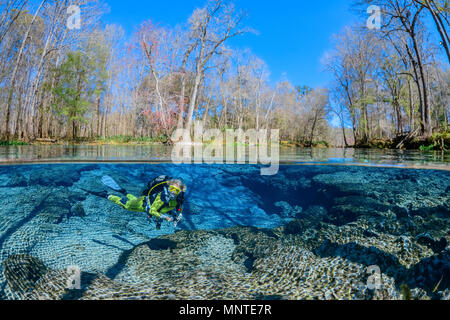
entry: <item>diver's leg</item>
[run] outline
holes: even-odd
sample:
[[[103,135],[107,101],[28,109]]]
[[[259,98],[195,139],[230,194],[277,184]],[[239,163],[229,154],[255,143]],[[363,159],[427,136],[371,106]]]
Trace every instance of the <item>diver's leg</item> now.
[[[133,195],[129,194],[128,194],[125,196],[131,201],[138,199]]]
[[[144,201],[144,197],[138,198],[130,194],[128,194],[126,198],[122,198],[117,196],[111,195],[108,198],[110,201],[116,204],[129,211],[140,212],[145,212],[145,209],[143,205]]]
[[[126,205],[127,210],[137,212],[144,212],[146,211],[144,205],[144,203],[145,197],[142,197],[138,198],[134,196],[129,194],[128,196],[127,194],[128,201]]]
[[[125,209],[127,209],[127,207],[128,199],[124,199],[120,197],[112,195],[110,195],[109,197],[108,195],[108,200],[120,206]]]

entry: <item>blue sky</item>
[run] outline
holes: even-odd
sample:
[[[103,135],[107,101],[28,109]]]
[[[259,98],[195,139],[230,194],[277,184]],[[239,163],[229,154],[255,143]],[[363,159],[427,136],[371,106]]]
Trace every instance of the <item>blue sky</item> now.
[[[275,83],[282,78],[284,74],[294,85],[307,85],[313,87],[326,86],[330,80],[330,76],[322,71],[321,59],[330,46],[331,35],[338,32],[345,26],[358,19],[350,10],[351,0],[278,0],[274,1],[242,0],[235,0],[237,7],[247,11],[249,15],[246,21],[245,25],[258,31],[258,35],[248,34],[234,40],[229,44],[233,47],[248,48],[267,63],[271,72],[271,82]],[[194,9],[205,4],[204,0],[173,0],[169,1],[157,0],[106,0],[111,10],[104,18],[104,22],[119,24],[124,28],[128,36],[144,21],[149,19],[162,25],[173,26],[186,21]]]

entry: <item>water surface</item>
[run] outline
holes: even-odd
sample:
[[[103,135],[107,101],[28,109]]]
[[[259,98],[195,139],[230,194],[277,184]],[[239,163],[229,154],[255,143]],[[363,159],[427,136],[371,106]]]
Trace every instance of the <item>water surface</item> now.
[[[23,163],[62,162],[171,162],[171,147],[161,145],[141,146],[134,145],[120,146],[103,145],[99,146],[67,146],[51,145],[49,146],[14,146],[0,147],[0,164]],[[448,170],[450,162],[450,152],[431,151],[425,152],[417,151],[362,149],[317,149],[280,147],[280,162],[288,164],[310,164],[360,165],[403,166],[421,168],[435,168]]]

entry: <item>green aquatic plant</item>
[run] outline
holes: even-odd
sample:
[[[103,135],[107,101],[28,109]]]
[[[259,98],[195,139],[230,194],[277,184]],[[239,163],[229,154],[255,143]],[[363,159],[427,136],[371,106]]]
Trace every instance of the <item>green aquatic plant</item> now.
[[[11,141],[0,141],[0,146],[20,146],[29,145],[28,143],[21,141],[13,140]]]
[[[427,144],[422,145],[419,147],[420,151],[428,151],[439,150],[444,151],[449,149],[450,145],[450,132],[446,131],[448,132],[437,133],[435,134],[430,138],[423,142]]]
[[[429,151],[433,151],[435,146],[434,145],[433,143],[432,145],[426,146],[424,145],[420,146],[419,150],[424,152]]]
[[[413,300],[413,297],[410,288],[405,284],[400,285],[401,293],[403,300]]]

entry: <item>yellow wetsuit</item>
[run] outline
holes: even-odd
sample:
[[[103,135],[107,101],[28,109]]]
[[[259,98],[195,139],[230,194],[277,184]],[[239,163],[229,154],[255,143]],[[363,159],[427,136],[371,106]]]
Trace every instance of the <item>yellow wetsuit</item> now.
[[[161,193],[156,197],[151,206],[148,205],[147,197],[143,196],[138,198],[133,195],[129,194],[124,198],[117,196],[112,195],[107,198],[114,203],[129,211],[136,212],[145,212],[158,219],[161,218],[161,215],[168,213],[176,209],[179,204],[176,199],[170,200],[166,204],[161,198]]]

